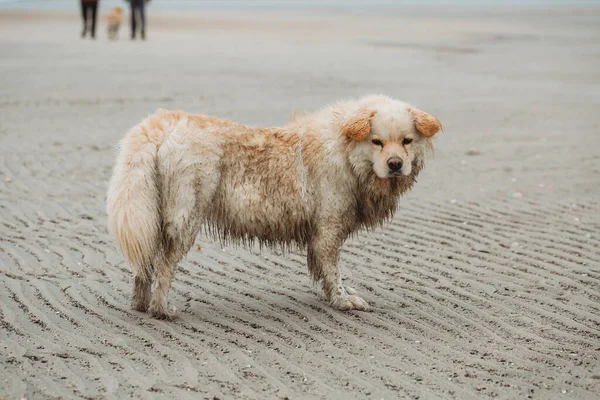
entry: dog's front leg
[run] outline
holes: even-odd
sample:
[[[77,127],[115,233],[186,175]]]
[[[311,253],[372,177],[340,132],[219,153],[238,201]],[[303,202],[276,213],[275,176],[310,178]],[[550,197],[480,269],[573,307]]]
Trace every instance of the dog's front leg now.
[[[367,310],[369,306],[367,302],[356,294],[355,290],[343,287],[341,279],[341,273],[338,263],[340,249],[344,241],[343,235],[340,233],[343,229],[336,229],[335,223],[325,223],[322,226],[316,229],[316,233],[309,242],[308,249],[308,266],[310,274],[315,281],[321,281],[325,296],[333,308],[340,310]]]

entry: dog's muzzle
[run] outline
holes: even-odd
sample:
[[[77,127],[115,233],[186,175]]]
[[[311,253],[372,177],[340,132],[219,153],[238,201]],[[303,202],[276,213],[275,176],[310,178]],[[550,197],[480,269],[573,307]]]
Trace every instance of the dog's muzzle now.
[[[392,175],[396,175],[400,174],[403,163],[402,159],[398,157],[392,157],[387,160],[387,165]]]

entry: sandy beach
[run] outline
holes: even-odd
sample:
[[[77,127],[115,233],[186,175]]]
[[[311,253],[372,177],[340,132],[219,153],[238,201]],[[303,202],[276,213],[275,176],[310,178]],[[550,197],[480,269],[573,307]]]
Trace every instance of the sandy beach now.
[[[79,12],[0,11],[0,399],[143,398],[262,399],[526,399],[600,399],[600,9],[470,10],[469,11],[394,10],[386,13],[294,12],[159,12],[149,9],[148,41],[129,41],[126,23],[117,42],[107,41],[105,20],[101,17],[96,41],[81,40]],[[175,322],[156,321],[129,308],[131,271],[106,232],[105,195],[118,141],[129,128],[160,107],[210,114],[253,125],[281,125],[290,120],[293,112],[311,111],[337,99],[380,92],[411,103],[438,116],[445,126],[414,190],[406,195],[392,224],[354,238],[345,244],[340,262],[346,279],[372,306],[372,312],[340,312],[330,308],[308,278],[304,254],[224,246],[200,235],[191,253],[180,263],[169,298],[179,317]]]

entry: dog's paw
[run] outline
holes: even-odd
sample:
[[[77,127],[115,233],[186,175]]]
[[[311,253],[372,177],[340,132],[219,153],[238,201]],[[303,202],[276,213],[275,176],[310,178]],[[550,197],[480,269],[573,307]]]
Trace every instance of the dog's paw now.
[[[161,320],[173,321],[176,316],[174,308],[172,312],[165,307],[161,305],[152,304],[147,308],[147,313],[153,318]]]
[[[369,309],[369,305],[365,300],[358,296],[353,294],[347,294],[343,295],[337,296],[329,301],[333,308],[344,311],[347,310],[353,310],[366,311]],[[350,293],[347,287],[346,289],[347,293]],[[351,292],[356,293],[352,288]]]

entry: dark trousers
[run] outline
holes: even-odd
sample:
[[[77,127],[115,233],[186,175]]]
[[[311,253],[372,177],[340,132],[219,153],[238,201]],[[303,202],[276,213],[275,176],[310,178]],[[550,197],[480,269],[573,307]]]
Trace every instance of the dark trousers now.
[[[134,39],[136,35],[137,22],[137,18],[139,18],[140,26],[140,30],[142,38],[146,37],[145,36],[145,0],[130,0],[131,8],[131,34]]]
[[[82,35],[84,37],[89,28],[91,33],[91,37],[94,38],[95,36],[96,24],[97,8],[98,2],[81,2],[81,7],[84,26]],[[91,27],[88,26],[91,22]],[[89,15],[91,12],[91,16]]]

